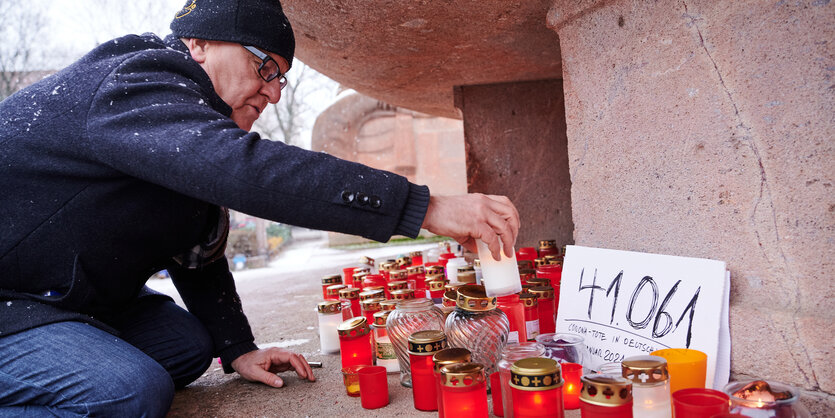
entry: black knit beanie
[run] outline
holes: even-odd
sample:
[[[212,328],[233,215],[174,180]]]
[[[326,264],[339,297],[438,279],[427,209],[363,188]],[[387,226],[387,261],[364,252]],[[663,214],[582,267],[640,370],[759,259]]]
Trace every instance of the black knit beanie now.
[[[295,39],[290,23],[284,14],[279,0],[187,0],[185,5],[176,15],[170,25],[173,35],[182,38],[195,38],[209,40],[225,41],[254,46],[282,57],[292,66],[295,44]]]

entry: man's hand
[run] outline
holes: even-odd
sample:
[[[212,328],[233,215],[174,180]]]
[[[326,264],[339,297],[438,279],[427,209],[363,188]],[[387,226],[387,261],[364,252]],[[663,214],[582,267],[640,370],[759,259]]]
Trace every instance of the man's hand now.
[[[454,239],[470,251],[477,253],[475,239],[479,239],[486,243],[491,252],[494,259],[499,261],[502,248],[507,256],[512,256],[520,224],[519,214],[514,206],[506,196],[487,195],[474,193],[465,195],[451,196],[431,196],[422,227],[438,235],[448,236]]]
[[[274,374],[293,369],[300,378],[315,381],[312,370],[303,356],[284,349],[274,347],[265,349],[258,349],[242,355],[233,361],[231,365],[243,378],[249,381],[257,381],[278,388],[284,385],[283,379]]]

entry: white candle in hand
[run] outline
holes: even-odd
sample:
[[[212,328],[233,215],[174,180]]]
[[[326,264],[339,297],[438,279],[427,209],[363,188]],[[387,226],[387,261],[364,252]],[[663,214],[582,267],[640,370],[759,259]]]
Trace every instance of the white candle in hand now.
[[[515,251],[508,257],[501,250],[501,261],[495,261],[487,245],[482,240],[476,240],[482,273],[483,282],[485,289],[487,295],[493,297],[505,296],[517,293],[522,290],[518,267],[515,255]]]

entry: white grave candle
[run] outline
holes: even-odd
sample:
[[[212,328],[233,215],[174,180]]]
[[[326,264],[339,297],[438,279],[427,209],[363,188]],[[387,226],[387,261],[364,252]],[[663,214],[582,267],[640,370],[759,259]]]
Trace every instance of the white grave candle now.
[[[480,240],[476,240],[482,273],[483,282],[487,296],[494,297],[506,296],[520,292],[522,289],[514,248],[509,258],[501,251],[501,261],[494,260],[492,255],[486,244]]]

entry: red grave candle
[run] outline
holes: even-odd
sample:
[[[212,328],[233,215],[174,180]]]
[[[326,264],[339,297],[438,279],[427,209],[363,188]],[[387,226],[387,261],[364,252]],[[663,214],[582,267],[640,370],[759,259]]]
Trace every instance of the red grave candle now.
[[[444,288],[445,282],[440,280],[435,280],[427,282],[430,297],[433,301],[433,302],[437,304],[442,303],[443,293],[444,295],[445,290]]]
[[[422,294],[419,292],[425,289],[425,270],[424,266],[420,265],[414,265],[407,269],[407,280],[409,283],[410,288],[416,290],[418,294]]]
[[[540,332],[540,324],[538,303],[536,294],[530,293],[522,293],[520,296],[520,300],[524,307],[524,314],[526,325],[527,337],[527,341],[535,341]]]
[[[544,417],[563,418],[564,414],[562,390],[563,383],[557,362],[553,359],[534,357],[515,361],[510,370],[511,374],[510,381],[512,404],[514,418]]]
[[[536,267],[536,277],[549,279],[551,287],[557,288],[560,286],[562,270],[562,266],[558,264],[544,264]]]
[[[379,299],[368,299],[360,302],[362,314],[363,316],[369,324],[374,323],[373,315],[378,312],[382,310],[380,303],[383,300]]]
[[[496,371],[489,376],[490,381],[493,410],[493,414],[500,417],[504,417],[504,408],[501,387],[501,383],[500,372]]]
[[[441,380],[442,400],[445,416],[450,417],[488,417],[488,411],[486,387],[486,381],[484,373],[484,368],[481,364],[468,362],[448,365],[440,368]]]
[[[347,287],[340,290],[339,295],[340,300],[350,302],[350,311],[352,317],[357,317],[361,315],[361,310],[359,296],[359,289],[351,287]]]
[[[526,260],[532,262],[537,258],[538,258],[538,254],[536,248],[532,247],[522,247],[517,250],[516,255],[517,261]]]
[[[441,380],[440,369],[444,366],[452,364],[470,362],[471,360],[471,355],[470,351],[464,348],[457,348],[446,348],[439,351],[433,355],[434,373],[438,406],[439,418],[443,418],[445,415],[443,407],[442,399]]]
[[[370,287],[380,287],[385,288],[387,281],[385,277],[381,274],[367,274],[362,279],[362,289],[365,290]]]
[[[383,276],[387,282],[389,279],[389,275],[390,271],[396,269],[397,265],[395,260],[389,260],[380,263],[379,274]]]
[[[326,288],[326,300],[339,300],[339,291],[345,288],[346,288],[346,286],[341,284],[333,284],[335,285],[331,285]]]
[[[327,289],[329,286],[337,284],[342,284],[342,279],[340,275],[328,275],[323,277],[322,277],[321,281],[322,285],[322,289],[323,299],[328,300]]]
[[[564,380],[563,391],[564,410],[573,410],[579,408],[579,399],[581,383],[582,369],[582,365],[575,363],[561,363],[561,373]]]
[[[633,418],[633,410],[632,387],[631,381],[621,377],[596,374],[581,377],[582,387],[580,397],[580,410],[583,418]]]
[[[539,247],[538,252],[539,258],[543,258],[549,255],[560,255],[560,251],[556,244],[556,240],[539,240]]]
[[[356,365],[373,365],[373,354],[371,340],[371,331],[365,317],[357,317],[342,322],[337,328],[339,336],[342,365],[343,368]]]
[[[421,251],[414,251],[410,253],[411,261],[411,266],[418,266],[423,264],[423,255]]]
[[[507,344],[511,344],[527,341],[528,337],[525,319],[525,309],[518,294],[512,294],[510,295],[497,297],[497,308],[506,314],[510,325]]]
[[[433,355],[446,347],[446,337],[442,330],[425,330],[412,333],[408,339],[408,349],[412,379],[413,397],[415,409],[426,411],[438,410],[437,385],[435,381]]]
[[[353,275],[355,271],[356,267],[348,267],[342,269],[342,284],[344,284],[347,286],[351,286],[353,282]]]
[[[549,286],[538,286],[527,290],[531,293],[535,294],[537,298],[539,318],[539,328],[540,334],[551,333],[555,333],[555,318],[556,314],[555,305],[555,293],[553,288]]]

